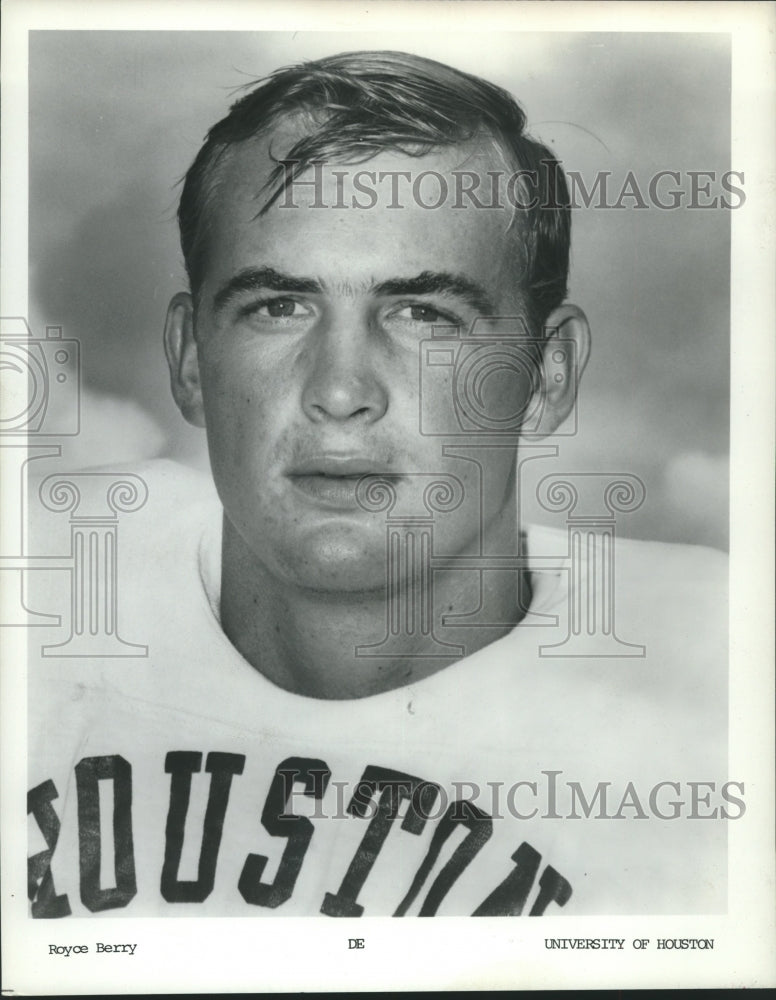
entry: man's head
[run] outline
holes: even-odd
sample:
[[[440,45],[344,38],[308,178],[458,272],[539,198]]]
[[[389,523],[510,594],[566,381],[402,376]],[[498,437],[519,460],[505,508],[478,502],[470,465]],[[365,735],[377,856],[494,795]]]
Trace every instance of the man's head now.
[[[175,398],[188,421],[207,428],[212,470],[225,509],[226,527],[270,574],[294,585],[323,590],[368,590],[383,586],[384,519],[361,510],[355,495],[357,479],[369,473],[390,478],[402,513],[421,513],[429,475],[451,473],[470,500],[437,524],[444,551],[472,552],[514,518],[514,449],[484,449],[475,463],[444,457],[440,427],[455,435],[454,366],[424,372],[421,347],[439,325],[456,328],[463,337],[480,317],[515,317],[515,337],[540,336],[545,326],[558,327],[580,346],[557,381],[542,386],[543,431],[552,430],[573,405],[576,372],[587,356],[587,325],[578,309],[561,305],[566,292],[569,246],[569,208],[563,172],[544,147],[524,136],[524,113],[506,93],[492,85],[426,59],[399,53],[359,53],[336,56],[277,73],[237,103],[225,120],[214,126],[186,178],[178,217],[192,295],[175,296],[168,314],[166,341]],[[489,367],[477,391],[485,392],[496,413],[519,413],[537,389],[529,374]],[[454,193],[435,208],[412,182],[425,175]],[[472,500],[487,495],[491,512],[483,522]],[[477,199],[457,197],[463,186],[479,192]]]

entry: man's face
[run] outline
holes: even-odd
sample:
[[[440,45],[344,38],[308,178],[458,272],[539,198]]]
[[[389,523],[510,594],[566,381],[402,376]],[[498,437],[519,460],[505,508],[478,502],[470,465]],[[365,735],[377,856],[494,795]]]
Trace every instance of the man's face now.
[[[356,591],[382,588],[385,578],[385,513],[366,512],[355,497],[357,480],[368,473],[388,477],[398,497],[393,514],[429,515],[422,496],[432,473],[454,473],[469,498],[454,514],[436,516],[437,541],[446,553],[477,550],[481,528],[475,495],[483,488],[477,465],[442,456],[443,437],[421,433],[421,397],[426,426],[449,427],[454,368],[441,366],[421,380],[420,349],[435,325],[458,326],[464,335],[478,315],[515,316],[522,314],[518,244],[507,211],[453,208],[454,198],[432,211],[414,202],[408,181],[400,188],[402,208],[391,207],[390,182],[378,183],[379,203],[368,209],[330,207],[344,199],[334,170],[357,172],[434,171],[447,176],[452,193],[455,168],[485,172],[494,167],[493,158],[468,148],[450,147],[418,158],[385,153],[357,167],[325,166],[320,190],[298,186],[293,193],[295,208],[285,207],[282,195],[262,217],[263,187],[275,162],[267,154],[289,141],[276,135],[239,146],[223,166],[214,200],[209,204],[207,246],[195,317],[196,362],[203,409],[192,418],[206,425],[213,474],[227,517],[254,557],[275,577],[311,589]],[[483,452],[491,518],[501,511],[514,518],[513,485],[514,448]],[[487,392],[504,392],[507,412],[514,412],[530,389],[527,382],[495,375]],[[433,180],[422,196],[433,202]],[[345,186],[346,204],[353,188]]]

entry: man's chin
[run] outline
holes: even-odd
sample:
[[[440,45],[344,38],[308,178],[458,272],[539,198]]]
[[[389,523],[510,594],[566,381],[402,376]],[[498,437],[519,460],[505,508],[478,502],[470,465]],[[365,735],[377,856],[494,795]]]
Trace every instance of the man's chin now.
[[[367,599],[382,597],[386,590],[386,570],[378,564],[372,567],[346,561],[319,563],[315,560],[311,560],[302,571],[293,575],[293,583],[302,590],[322,596],[329,595],[336,600],[338,596],[349,596],[355,598],[358,594]]]
[[[345,523],[331,523],[309,528],[300,540],[295,559],[285,563],[298,587],[318,592],[345,593],[383,592],[386,584],[386,544],[384,527],[378,533],[372,525]]]

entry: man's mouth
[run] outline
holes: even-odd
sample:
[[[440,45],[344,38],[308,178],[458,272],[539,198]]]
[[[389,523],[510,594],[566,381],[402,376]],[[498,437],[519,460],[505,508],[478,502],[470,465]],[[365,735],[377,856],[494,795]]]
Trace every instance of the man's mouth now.
[[[370,476],[394,480],[402,478],[392,471],[388,463],[374,457],[350,453],[346,454],[326,454],[314,455],[296,462],[286,474],[296,489],[311,499],[325,506],[340,509],[355,509],[361,506],[357,498],[357,486],[360,480]]]

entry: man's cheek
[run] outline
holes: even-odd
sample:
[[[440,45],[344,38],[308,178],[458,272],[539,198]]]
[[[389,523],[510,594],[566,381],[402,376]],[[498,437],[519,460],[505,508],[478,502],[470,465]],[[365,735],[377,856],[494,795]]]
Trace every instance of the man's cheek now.
[[[206,409],[206,422],[211,465],[223,502],[226,494],[236,497],[241,494],[252,495],[256,490],[256,483],[264,479],[266,488],[267,472],[265,454],[270,437],[262,418],[261,408],[256,406],[241,396],[217,395]]]

